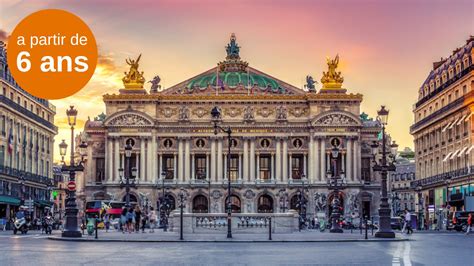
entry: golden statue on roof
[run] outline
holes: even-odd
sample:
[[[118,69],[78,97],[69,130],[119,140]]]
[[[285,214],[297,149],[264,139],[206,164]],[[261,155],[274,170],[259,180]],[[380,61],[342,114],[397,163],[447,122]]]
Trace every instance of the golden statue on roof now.
[[[129,72],[124,72],[125,75],[122,80],[126,89],[142,89],[145,81],[145,79],[143,76],[143,72],[139,72],[138,70],[140,58],[141,58],[141,53],[136,60],[130,59],[126,59],[126,63],[130,66],[130,68]]]
[[[328,70],[327,72],[323,72],[323,77],[321,78],[321,82],[323,85],[323,89],[325,88],[329,88],[329,89],[333,88],[338,89],[342,87],[342,84],[344,80],[342,76],[341,77],[341,72],[336,71],[336,69],[339,63],[339,57],[338,55],[333,59],[327,58]]]

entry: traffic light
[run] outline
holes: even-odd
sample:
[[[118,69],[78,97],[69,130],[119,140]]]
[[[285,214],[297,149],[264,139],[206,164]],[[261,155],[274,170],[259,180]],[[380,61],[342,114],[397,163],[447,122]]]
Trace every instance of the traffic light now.
[[[58,195],[57,191],[53,191],[52,193],[53,197],[54,202],[57,198],[57,193]]]

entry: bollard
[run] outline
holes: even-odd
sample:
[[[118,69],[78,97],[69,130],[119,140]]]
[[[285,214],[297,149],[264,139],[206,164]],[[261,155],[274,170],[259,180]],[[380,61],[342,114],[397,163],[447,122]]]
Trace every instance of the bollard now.
[[[269,217],[269,239],[271,242],[272,238],[272,219],[273,218]]]
[[[368,218],[366,215],[365,219],[364,223],[365,221],[365,238],[367,241],[368,237]]]
[[[96,216],[95,223],[95,239],[98,239],[98,219]]]
[[[371,233],[373,237],[374,231],[374,218],[372,215],[371,220]]]

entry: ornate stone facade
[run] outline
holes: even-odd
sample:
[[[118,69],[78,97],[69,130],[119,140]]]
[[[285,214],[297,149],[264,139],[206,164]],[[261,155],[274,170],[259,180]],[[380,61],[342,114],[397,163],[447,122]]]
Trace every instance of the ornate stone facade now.
[[[165,90],[137,95],[132,89],[121,89],[120,94],[104,95],[107,113],[104,121],[88,121],[85,127],[91,158],[86,164],[85,192],[87,199],[92,199],[95,192],[106,191],[117,200],[123,200],[125,193],[119,186],[120,177],[118,169],[124,167],[124,146],[126,142],[133,143],[132,167],[138,167],[137,188],[132,189],[133,198],[141,205],[139,193],[148,193],[155,208],[164,186],[175,200],[180,189],[185,189],[189,195],[186,208],[190,212],[223,212],[227,195],[226,185],[229,178],[232,182],[232,204],[234,211],[247,212],[282,212],[297,206],[297,190],[303,191],[307,202],[306,211],[308,215],[327,214],[331,193],[327,187],[327,173],[345,174],[347,185],[341,200],[344,204],[345,214],[358,216],[362,209],[369,214],[375,215],[378,207],[379,179],[374,177],[370,165],[371,155],[361,150],[375,139],[381,128],[376,122],[360,120],[360,105],[363,95],[346,93],[345,89],[337,88],[305,91],[252,68],[247,63],[240,60],[240,51],[234,35],[227,49],[227,59],[216,67]],[[231,155],[230,164],[226,160],[228,142],[224,134],[215,135],[210,110],[217,105],[222,111],[221,126],[232,128]],[[331,143],[338,143],[340,152],[336,159],[330,159]],[[337,64],[333,59],[330,66],[332,75]],[[333,77],[330,82],[341,83],[343,78]],[[106,150],[95,149],[102,145]]]

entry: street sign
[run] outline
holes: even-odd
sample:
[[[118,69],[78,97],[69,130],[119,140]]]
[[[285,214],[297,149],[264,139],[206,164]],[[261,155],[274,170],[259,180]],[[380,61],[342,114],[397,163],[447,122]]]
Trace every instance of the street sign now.
[[[34,207],[34,201],[32,200],[25,200],[24,203],[25,205],[28,209],[28,211],[33,211]]]
[[[74,181],[69,181],[67,185],[68,190],[70,191],[74,191],[76,189],[76,185]]]

